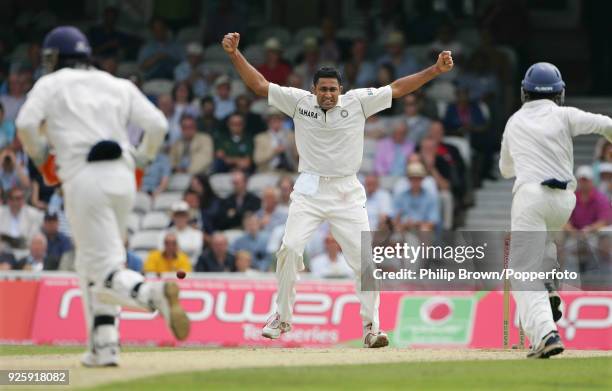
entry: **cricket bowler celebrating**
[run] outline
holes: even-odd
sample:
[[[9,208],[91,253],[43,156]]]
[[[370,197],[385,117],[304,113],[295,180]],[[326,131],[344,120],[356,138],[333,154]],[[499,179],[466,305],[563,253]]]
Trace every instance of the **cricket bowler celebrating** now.
[[[143,167],[155,157],[167,130],[167,120],[130,81],[114,77],[89,65],[91,49],[86,37],[74,26],[60,26],[48,33],[43,44],[43,60],[47,74],[39,79],[29,94],[16,120],[19,136],[27,153],[39,167],[45,166],[50,151],[54,152],[57,170],[65,197],[66,213],[73,235],[76,251],[76,268],[79,276],[88,334],[88,348],[81,361],[86,366],[116,366],[119,360],[118,316],[122,305],[160,312],[177,339],[185,339],[189,332],[189,321],[178,301],[178,285],[173,282],[145,282],[141,274],[125,268],[126,256],[124,245],[127,217],[132,208],[136,191],[135,166]],[[126,127],[132,122],[145,130],[144,137],[138,149],[130,147]],[[47,134],[41,134],[40,127],[44,122]]]
[[[332,234],[340,245],[348,263],[356,275],[357,292],[361,305],[360,313],[363,321],[365,347],[377,348],[389,345],[387,335],[379,330],[379,293],[375,291],[360,291],[361,231],[369,231],[365,191],[356,176],[362,162],[364,135],[364,126],[366,118],[392,105],[392,98],[399,98],[417,89],[440,74],[452,70],[453,62],[450,52],[444,51],[439,54],[436,64],[416,74],[403,77],[384,87],[357,89],[343,95],[341,76],[335,68],[320,68],[314,75],[312,93],[300,89],[283,87],[267,81],[243,56],[238,49],[240,37],[239,33],[229,33],[223,38],[222,45],[245,84],[259,96],[268,97],[268,103],[294,119],[296,143],[299,155],[299,175],[292,193],[288,219],[281,247],[277,253],[277,272],[278,283],[277,312],[269,319],[262,332],[263,337],[274,339],[291,330],[292,311],[295,298],[295,284],[298,278],[298,272],[304,269],[303,254],[305,245],[313,233],[322,222],[329,221]]]
[[[573,175],[573,137],[585,134],[598,133],[612,141],[612,119],[606,116],[588,113],[572,107],[562,107],[565,91],[565,84],[558,69],[550,63],[536,63],[528,69],[522,82],[521,98],[524,105],[508,120],[503,137],[499,164],[501,173],[506,178],[516,177],[511,212],[511,227],[512,235],[509,266],[516,271],[535,271],[550,270],[542,264],[551,261],[556,265],[556,248],[547,231],[559,231],[568,220],[576,203],[574,192],[577,183]],[[537,286],[516,280],[512,284],[521,324],[532,345],[528,358],[545,358],[562,353],[564,349],[555,322],[561,316],[558,297],[554,291],[549,298],[544,281],[537,282]]]

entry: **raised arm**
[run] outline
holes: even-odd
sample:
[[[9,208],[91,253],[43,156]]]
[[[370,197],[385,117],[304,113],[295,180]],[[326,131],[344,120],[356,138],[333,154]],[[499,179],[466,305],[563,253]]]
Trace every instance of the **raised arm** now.
[[[453,67],[453,60],[450,51],[443,51],[438,56],[437,63],[417,73],[400,78],[391,83],[392,95],[393,98],[400,98],[416,90],[426,83],[437,77],[440,74],[450,71]]]
[[[245,84],[258,96],[267,97],[268,93],[269,83],[261,73],[259,72],[249,63],[238,49],[240,37],[240,33],[227,33],[222,40],[222,45],[238,73]]]

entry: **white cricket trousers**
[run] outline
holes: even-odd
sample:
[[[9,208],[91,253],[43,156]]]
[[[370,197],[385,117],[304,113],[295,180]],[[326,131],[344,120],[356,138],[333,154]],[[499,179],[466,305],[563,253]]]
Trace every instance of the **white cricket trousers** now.
[[[559,231],[568,220],[575,206],[576,200],[573,191],[552,189],[538,184],[523,184],[516,191],[513,198],[511,213],[511,238],[509,267],[517,271],[549,271],[557,268],[556,246],[547,231]],[[544,336],[557,328],[552,316],[547,290],[543,286],[543,282],[538,283],[538,287],[512,279],[512,288],[522,326],[532,345],[537,346]]]
[[[298,279],[298,273],[304,269],[303,256],[304,249],[311,236],[321,223],[328,221],[333,236],[339,244],[348,263],[355,275],[356,292],[361,304],[360,313],[364,327],[371,323],[373,332],[379,331],[379,291],[361,291],[361,241],[362,231],[370,232],[366,208],[366,195],[363,187],[355,175],[338,178],[320,177],[318,191],[313,195],[304,195],[294,190],[291,195],[289,214],[281,247],[277,253],[277,267],[276,271],[278,282],[277,309],[281,321],[291,322],[295,297],[295,284]]]
[[[115,330],[121,305],[146,309],[150,287],[146,284],[141,284],[145,278],[139,273],[125,269],[126,257],[124,241],[127,230],[127,218],[132,208],[136,192],[134,172],[124,159],[110,161],[93,162],[88,164],[73,177],[63,183],[66,215],[71,228],[76,251],[75,264],[80,281],[90,346],[94,343],[92,337],[95,327],[100,325],[99,319],[114,319],[115,328],[107,327],[105,334],[106,341],[96,341],[100,344],[119,339]],[[140,289],[134,290],[137,285]]]

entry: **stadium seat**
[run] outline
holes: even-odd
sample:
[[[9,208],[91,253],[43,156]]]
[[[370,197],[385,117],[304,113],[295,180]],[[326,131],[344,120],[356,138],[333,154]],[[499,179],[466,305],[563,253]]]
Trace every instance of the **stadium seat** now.
[[[158,195],[155,199],[153,203],[153,210],[160,211],[169,210],[174,203],[178,201],[182,200],[182,192],[165,192]]]
[[[167,228],[170,222],[170,218],[166,212],[160,212],[155,211],[147,213],[142,219],[141,229],[146,230],[161,230]]]
[[[266,117],[270,106],[269,107],[267,99],[257,99],[251,106],[250,111],[256,114]]]
[[[203,35],[203,30],[201,26],[189,26],[180,29],[177,34],[176,39],[178,42],[186,44],[192,42],[201,42]]]
[[[129,241],[129,245],[130,249],[136,251],[141,250],[148,250],[157,249],[159,244],[160,238],[162,231],[160,230],[150,230],[144,231],[145,230],[134,233]]]
[[[140,258],[142,261],[144,266],[144,261],[145,263],[147,259],[150,251],[145,250],[142,250],[138,251],[134,251],[134,254]]]
[[[446,136],[443,141],[457,148],[463,159],[466,166],[470,168],[471,162],[471,151],[470,146],[468,142],[465,138],[457,136]]]
[[[152,202],[151,198],[147,193],[139,192],[138,191],[135,198],[133,210],[138,213],[142,213],[140,214],[147,213],[150,209],[151,211]]]
[[[163,79],[155,79],[144,82],[142,86],[142,89],[145,94],[151,95],[170,94],[174,85],[174,82],[169,80]]]
[[[129,213],[127,221],[127,225],[128,233],[132,234],[140,230],[141,217],[139,214],[135,213]]]
[[[276,26],[272,26],[263,29],[258,32],[256,36],[256,42],[263,44],[267,39],[273,37],[279,40],[279,41],[284,48],[287,45],[291,42],[291,35],[289,31],[285,28]]]
[[[379,184],[381,188],[385,189],[390,192],[393,192],[394,187],[398,180],[398,177],[392,176],[382,176],[380,177],[379,178]]]
[[[231,229],[221,232],[224,234],[228,241],[229,246],[230,246],[239,238],[245,234],[245,231],[244,231],[240,229]]]
[[[296,44],[294,43],[285,48],[283,52],[283,58],[292,63],[295,63],[300,54],[303,52],[303,44]]]
[[[427,89],[425,93],[427,97],[434,100],[438,100],[446,102],[453,102],[455,99],[455,87],[452,82],[440,80],[435,82]]]
[[[294,44],[303,45],[305,38],[310,37],[314,37],[318,39],[321,38],[322,34],[320,27],[317,26],[305,27],[298,30],[295,35],[293,40]]]
[[[364,30],[363,29],[353,28],[344,28],[338,30],[336,35],[338,39],[350,40],[350,41],[354,40],[358,38],[365,38]]]
[[[183,173],[177,173],[170,176],[168,187],[168,191],[185,191],[189,187],[191,179],[191,175]]]
[[[220,198],[224,198],[230,195],[234,190],[232,182],[232,175],[228,173],[217,173],[219,174],[214,174],[210,176],[209,180],[211,186],[213,190]]]
[[[247,190],[254,193],[259,196],[260,196],[264,188],[269,187],[276,187],[277,184],[280,177],[279,173],[258,173],[260,174],[255,174],[250,177],[247,184]]]

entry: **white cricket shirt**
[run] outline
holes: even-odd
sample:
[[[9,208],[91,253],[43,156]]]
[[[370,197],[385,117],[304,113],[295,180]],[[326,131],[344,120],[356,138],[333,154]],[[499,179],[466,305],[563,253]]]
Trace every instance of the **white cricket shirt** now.
[[[576,181],[573,174],[573,137],[580,135],[595,133],[603,135],[612,142],[612,119],[607,116],[585,112],[576,108],[559,106],[546,98],[525,103],[508,121],[503,136],[499,165],[502,176],[506,178],[516,177],[513,192],[521,185],[525,183],[540,183],[548,179],[555,179],[563,181],[570,181],[568,188],[574,190],[576,186]]]
[[[154,157],[167,130],[167,122],[164,116],[129,80],[117,78],[105,72],[94,69],[79,69],[65,68],[44,76],[38,80],[29,94],[16,119],[16,126],[24,135],[23,139],[25,148],[41,137],[38,133],[41,122],[45,119],[47,126],[47,138],[56,157],[57,174],[62,181],[68,180],[87,164],[86,158],[92,146],[102,140],[113,140],[119,143],[124,151],[124,157],[131,147],[127,131],[128,123],[136,124],[144,130],[145,136],[141,144],[141,148],[150,159]]]
[[[366,118],[380,111],[390,107],[392,102],[392,91],[390,87],[354,89],[339,97],[336,106],[324,112],[317,103],[316,96],[305,90],[287,87],[283,87],[270,82],[268,94],[268,103],[294,119],[296,144],[299,155],[299,172],[313,174],[326,177],[340,177],[354,175],[359,171],[361,165],[363,153],[364,128]]]

